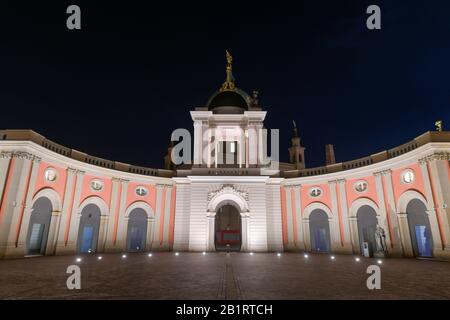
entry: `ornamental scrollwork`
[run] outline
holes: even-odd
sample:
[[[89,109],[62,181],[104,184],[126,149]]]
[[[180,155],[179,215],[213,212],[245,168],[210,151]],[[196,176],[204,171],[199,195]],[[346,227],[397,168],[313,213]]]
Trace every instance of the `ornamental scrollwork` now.
[[[207,196],[207,201],[209,202],[216,197],[221,195],[224,194],[234,194],[242,198],[246,201],[248,202],[249,200],[249,195],[248,191],[242,189],[232,184],[223,184],[217,189],[210,191]]]
[[[418,160],[420,164],[424,164],[428,162],[441,160],[450,161],[450,153],[448,152],[435,152],[437,153],[430,154]]]

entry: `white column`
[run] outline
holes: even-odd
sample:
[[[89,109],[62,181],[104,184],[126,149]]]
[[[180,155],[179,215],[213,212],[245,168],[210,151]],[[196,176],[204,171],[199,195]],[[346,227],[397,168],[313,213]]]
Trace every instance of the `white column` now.
[[[51,218],[49,228],[47,244],[45,252],[45,255],[54,255],[56,252],[56,244],[59,228],[60,230],[61,212],[59,211],[52,211],[51,216]]]
[[[5,246],[7,256],[22,256],[25,254],[24,247],[18,248],[16,247],[17,231],[17,227],[21,218],[22,213],[25,210],[26,200],[25,196],[27,191],[28,180],[31,174],[32,168],[32,162],[34,156],[26,152],[14,152],[12,156],[14,160],[13,175],[11,176],[12,180],[9,186],[8,195],[8,199],[4,199],[5,203],[3,215],[2,219],[7,228],[7,232],[3,227],[0,232],[6,232],[7,238]]]
[[[401,236],[403,248],[403,253],[405,257],[414,257],[414,254],[411,240],[409,228],[409,224],[407,218],[407,213],[399,213],[397,214],[398,218],[399,232]]]
[[[427,160],[426,158],[419,160],[421,171],[423,177],[425,192],[427,203],[427,212],[430,224],[431,231],[433,240],[433,253],[434,255],[438,254],[439,255],[442,250],[442,241],[437,219],[437,213],[435,209],[435,204],[432,190],[431,186],[430,177],[428,173]]]
[[[155,249],[159,249],[161,248],[160,237],[160,226],[162,214],[162,202],[163,190],[165,186],[166,185],[157,184],[156,187],[156,200],[155,221],[155,229],[152,247]]]
[[[77,170],[76,172],[76,176],[75,193],[72,205],[71,212],[69,213],[70,217],[68,219],[70,222],[68,237],[65,241],[64,253],[75,253],[77,250],[77,241],[81,212],[79,212],[80,201],[82,190],[84,175],[85,171]]]
[[[339,201],[341,210],[341,214],[343,226],[344,240],[344,247],[346,252],[351,253],[353,252],[352,243],[352,235],[350,231],[349,211],[347,202],[346,187],[346,179],[338,179],[337,184],[338,190],[337,197],[339,197]]]
[[[72,208],[72,197],[74,196],[75,180],[76,169],[70,167],[66,169],[66,176],[65,193],[63,196],[63,201],[59,227],[58,232],[56,239],[56,250],[55,254],[59,254],[60,250],[64,251],[65,243],[65,234],[66,228]]]
[[[211,155],[212,151],[212,140],[214,135],[213,132],[214,129],[212,128],[208,128],[208,140],[207,153],[208,151],[207,158],[207,167],[210,168],[212,163],[212,159]]]
[[[194,120],[194,165],[200,165],[202,156],[201,152],[202,146],[202,123],[200,120],[196,120],[195,122]]]
[[[341,218],[339,214],[339,210],[337,200],[336,185],[336,181],[334,180],[328,182],[328,186],[330,191],[331,199],[331,208],[333,219],[329,219],[330,226],[331,232],[331,237],[332,235],[331,242],[332,250],[335,252],[341,252],[343,245],[341,242],[340,226],[340,222]]]
[[[163,213],[164,217],[163,232],[163,242],[162,247],[166,250],[170,249],[169,248],[169,241],[170,221],[170,216],[172,200],[172,186],[169,184],[166,188],[165,209]]]
[[[252,249],[250,235],[250,217],[245,213],[241,213],[242,233],[242,242],[241,251],[245,252],[247,251],[251,251]]]
[[[389,237],[389,232],[387,232],[386,237],[386,241],[394,242],[393,247],[387,242],[391,254],[402,254],[402,240],[406,241],[410,240],[401,239],[399,229],[399,224],[398,220],[396,216],[397,211],[392,179],[392,174],[391,170],[385,170],[381,172],[382,176],[383,182],[386,188],[386,198],[382,197],[388,204],[389,211],[385,211],[385,219],[389,215],[390,220],[393,231],[392,237]],[[387,231],[387,223],[385,223],[386,228],[384,227]]]
[[[303,230],[304,240],[305,247],[306,251],[311,251],[312,246],[311,241],[310,231],[309,222],[309,218],[303,218],[302,221]]]
[[[286,209],[286,214],[287,234],[287,241],[288,239],[287,248],[289,250],[294,250],[295,248],[293,234],[293,226],[292,211],[292,207],[291,202],[292,204],[291,195],[291,188],[293,187],[285,185],[285,189]]]
[[[429,157],[428,156],[429,161],[428,164],[433,184],[436,202],[435,205],[435,209],[440,217],[441,229],[444,239],[444,249],[448,257],[450,257],[450,191],[450,168],[449,170],[450,153],[436,153]]]
[[[302,224],[302,214],[301,210],[302,208],[301,189],[301,185],[297,185],[296,187],[295,185],[295,195],[296,209],[295,216],[296,214],[297,230],[297,250],[306,250],[306,248],[304,240],[304,232]]]
[[[35,189],[36,181],[39,169],[39,164],[40,166],[41,159],[35,156],[32,161],[33,161],[32,170],[31,174],[30,181],[25,202],[25,207],[22,222],[20,228],[20,232],[17,245],[18,248],[24,248],[22,249],[26,254],[26,240],[28,231],[32,208],[33,203],[33,197]]]
[[[121,186],[121,192],[119,208],[119,217],[117,231],[116,247],[122,249],[122,250],[126,250],[127,223],[126,224],[125,218],[126,204],[129,180],[123,179],[120,180]]]
[[[207,237],[206,250],[209,251],[215,251],[215,246],[214,242],[215,234],[215,213],[213,213],[209,212],[208,214],[207,212],[207,223],[206,225],[207,229],[207,233],[206,231]]]
[[[254,125],[250,125],[248,129],[248,133],[249,137],[248,136],[249,146],[249,165],[252,166],[256,166],[258,162],[257,157],[257,152],[258,136],[256,128]]]
[[[8,170],[11,160],[12,156],[12,152],[8,152],[2,151],[0,154],[0,199],[2,197],[6,183],[6,179],[8,174]]]
[[[105,252],[118,252],[122,250],[116,246],[116,235],[114,234],[115,230],[116,220],[119,219],[119,210],[121,199],[121,179],[116,177],[111,178],[112,184],[112,189],[110,202],[109,207],[110,212],[109,213],[109,219],[107,227],[106,237]]]
[[[154,218],[148,218],[147,221],[147,225],[146,244],[146,251],[151,251],[152,249],[153,240],[154,228]]]
[[[351,235],[351,239],[353,251],[355,253],[361,253],[362,255],[359,239],[358,229],[357,222],[357,218],[356,216],[354,217],[349,217],[350,231]]]
[[[257,150],[258,154],[257,159],[257,163],[258,165],[263,164],[265,152],[264,148],[263,129],[262,131],[263,127],[262,124],[258,124],[257,127]]]
[[[398,226],[396,229],[394,228],[396,220],[395,207],[391,206],[394,197],[389,196],[386,200],[383,184],[386,184],[386,190],[388,190],[387,182],[386,181],[390,179],[391,175],[390,169],[389,171],[375,172],[374,174],[376,191],[379,204],[379,216],[378,223],[385,231],[386,240],[386,244],[390,253],[401,253],[402,247],[400,241],[400,237],[395,236],[398,231]],[[387,201],[389,208],[393,208],[388,213],[385,206]],[[392,242],[390,234],[392,233],[394,237],[394,242]],[[390,221],[390,228],[388,221],[388,214]],[[383,176],[386,176],[386,178],[383,183]],[[392,248],[392,243],[395,245]]]
[[[100,218],[99,234],[98,239],[97,252],[105,252],[106,243],[108,227],[108,224],[110,216],[106,215],[101,215]]]

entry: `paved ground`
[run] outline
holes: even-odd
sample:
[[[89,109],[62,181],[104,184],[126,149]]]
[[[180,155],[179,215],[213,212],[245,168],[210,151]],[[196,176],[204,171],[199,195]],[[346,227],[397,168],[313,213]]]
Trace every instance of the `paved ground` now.
[[[179,257],[173,253],[154,253],[152,257],[142,254],[128,254],[126,259],[117,254],[105,254],[100,261],[96,255],[83,256],[81,263],[75,263],[76,256],[42,257],[0,261],[0,299],[218,299],[450,299],[450,263],[433,261],[406,259],[384,259],[381,268],[381,290],[368,290],[366,286],[366,268],[377,260],[361,258],[361,262],[356,262],[353,256],[337,255],[335,260],[331,260],[329,255],[310,255],[306,260],[302,254],[286,253],[279,257],[275,254],[211,253],[204,255],[200,253],[180,253]],[[70,264],[79,264],[82,272],[82,290],[67,290],[66,285],[67,275],[66,270]]]

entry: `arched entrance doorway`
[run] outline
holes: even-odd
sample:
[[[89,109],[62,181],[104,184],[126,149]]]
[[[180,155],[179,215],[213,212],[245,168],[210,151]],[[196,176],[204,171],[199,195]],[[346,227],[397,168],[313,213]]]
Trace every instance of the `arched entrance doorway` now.
[[[98,240],[100,224],[100,219],[101,213],[99,207],[92,203],[85,206],[82,211],[80,220],[78,236],[77,241],[77,251],[80,253],[96,252]]]
[[[406,211],[407,211],[407,217],[410,233],[413,250],[415,257],[432,257],[432,252],[433,242],[429,219],[426,210],[427,210],[425,204],[421,201],[417,199],[413,199],[408,203]]]
[[[216,251],[240,251],[242,243],[241,226],[241,216],[239,211],[232,205],[227,205],[222,206],[217,210],[215,218],[215,247]]]
[[[330,231],[329,227],[328,216],[324,210],[320,209],[316,209],[311,212],[309,219],[309,221],[311,244],[311,250],[315,252],[329,252],[331,249]]]
[[[26,244],[27,250],[27,255],[44,255],[46,249],[51,219],[52,211],[53,210],[51,201],[46,197],[41,197],[37,199],[33,205],[29,225]]]
[[[144,209],[140,208],[135,208],[130,212],[129,216],[127,232],[127,239],[126,241],[127,251],[134,252],[139,252],[144,251],[146,246],[147,227],[147,214]]]
[[[357,214],[357,220],[360,251],[362,255],[364,252],[364,242],[367,242],[368,246],[369,252],[371,258],[377,250],[376,237],[375,235],[378,223],[376,211],[372,207],[367,205],[363,205],[358,209]]]

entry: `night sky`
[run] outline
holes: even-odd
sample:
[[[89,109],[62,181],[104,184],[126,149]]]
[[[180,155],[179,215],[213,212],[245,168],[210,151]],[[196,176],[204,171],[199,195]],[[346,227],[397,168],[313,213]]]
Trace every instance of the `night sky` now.
[[[400,145],[429,130],[434,130],[434,120],[442,119],[445,127],[450,128],[450,1],[273,1],[192,1],[166,2],[164,6],[154,1],[93,2],[95,1],[35,1],[28,3],[20,1],[1,1],[0,9],[0,129],[32,129],[58,143],[99,157],[144,166],[161,167],[172,129],[182,127],[191,130],[193,126],[189,111],[204,104],[225,79],[225,49],[230,50],[234,58],[233,71],[238,87],[248,92],[259,89],[261,103],[267,112],[266,128],[281,128],[281,157],[286,162],[292,129],[292,119],[297,122],[306,152],[307,167],[324,165],[324,144],[334,143],[337,161],[350,160]],[[80,5],[82,12],[82,31],[71,31],[66,28],[66,7],[71,4]],[[382,9],[382,30],[369,31],[366,27],[366,7],[377,3]]]

